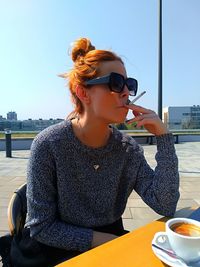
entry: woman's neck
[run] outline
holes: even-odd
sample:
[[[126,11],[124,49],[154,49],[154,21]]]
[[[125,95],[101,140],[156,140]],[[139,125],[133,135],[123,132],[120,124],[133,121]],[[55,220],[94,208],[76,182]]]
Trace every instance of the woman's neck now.
[[[73,130],[77,138],[83,143],[88,146],[95,148],[97,148],[105,146],[108,142],[110,135],[112,132],[112,128],[108,127],[110,126],[106,124],[98,123],[95,119],[95,121],[90,120],[82,116],[83,117],[72,119],[72,124]]]

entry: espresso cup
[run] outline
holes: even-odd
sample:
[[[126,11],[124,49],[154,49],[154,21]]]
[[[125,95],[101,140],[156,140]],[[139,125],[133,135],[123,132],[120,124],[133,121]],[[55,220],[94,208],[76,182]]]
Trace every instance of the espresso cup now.
[[[167,221],[165,227],[166,225],[166,232],[170,245],[175,253],[187,262],[192,261],[200,260],[200,222],[192,219],[186,218],[174,218]]]

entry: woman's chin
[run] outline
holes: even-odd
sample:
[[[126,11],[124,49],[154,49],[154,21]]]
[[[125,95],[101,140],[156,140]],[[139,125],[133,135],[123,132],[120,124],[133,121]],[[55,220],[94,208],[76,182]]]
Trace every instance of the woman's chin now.
[[[120,124],[125,123],[126,119],[127,118],[122,118],[120,119],[121,118],[117,119],[111,123],[113,123]]]

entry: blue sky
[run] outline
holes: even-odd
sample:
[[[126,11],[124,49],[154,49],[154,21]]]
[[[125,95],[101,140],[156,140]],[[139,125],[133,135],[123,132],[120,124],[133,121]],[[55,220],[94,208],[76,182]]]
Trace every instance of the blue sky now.
[[[97,49],[111,49],[123,58],[129,76],[139,79],[139,93],[144,90],[148,91],[137,103],[143,106],[157,111],[158,71],[158,0],[129,0],[119,1],[103,0],[99,1],[91,0],[9,0],[0,0],[0,30],[1,34],[0,49],[0,115],[6,116],[7,111],[16,111],[19,119],[26,119],[31,118],[36,119],[63,118],[72,110],[68,90],[65,86],[65,81],[56,75],[71,69],[72,63],[68,51],[70,44],[79,37],[89,37]],[[163,0],[163,106],[184,106],[200,104],[200,19],[199,15],[200,9],[200,0]]]

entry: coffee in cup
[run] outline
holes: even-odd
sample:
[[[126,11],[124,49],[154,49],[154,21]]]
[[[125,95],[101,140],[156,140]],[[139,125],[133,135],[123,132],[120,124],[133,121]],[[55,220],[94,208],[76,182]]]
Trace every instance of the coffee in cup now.
[[[175,253],[186,261],[186,262],[191,261],[195,261],[199,259],[200,261],[200,222],[192,219],[186,218],[175,218],[168,220],[166,223],[166,233],[170,244]]]
[[[179,234],[182,235],[193,237],[200,237],[200,227],[194,224],[183,222],[177,222],[179,223],[175,223],[170,227],[173,232],[174,230],[174,232]]]

